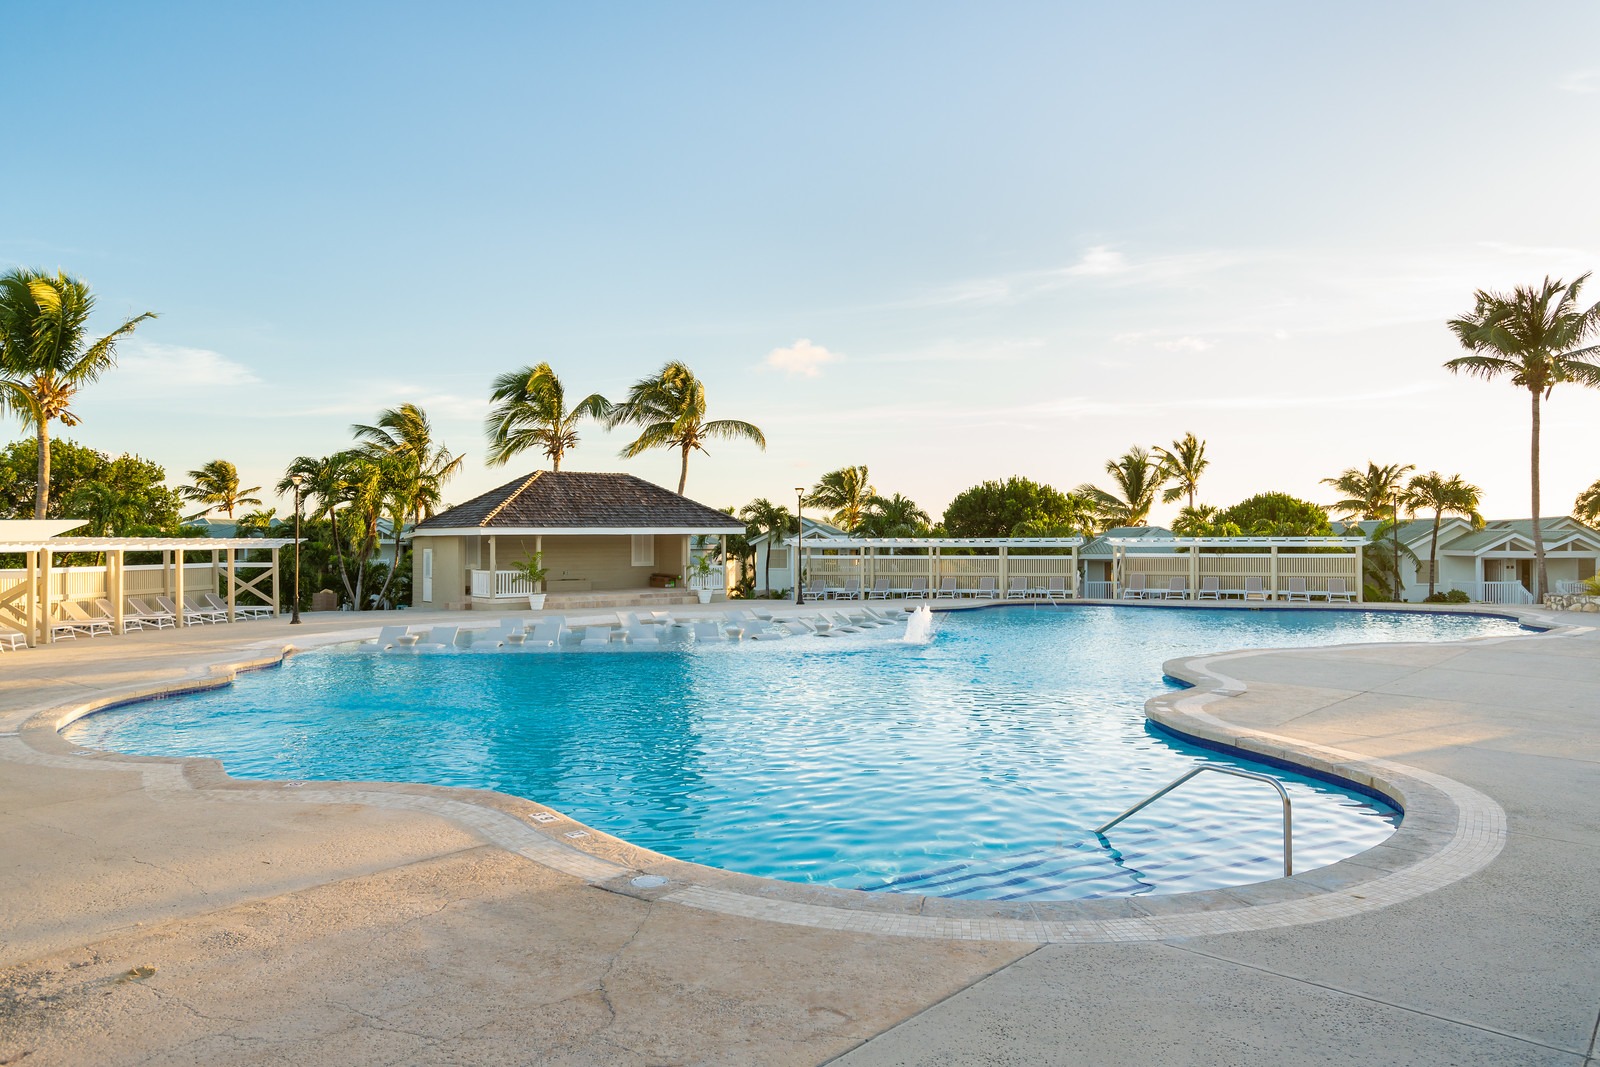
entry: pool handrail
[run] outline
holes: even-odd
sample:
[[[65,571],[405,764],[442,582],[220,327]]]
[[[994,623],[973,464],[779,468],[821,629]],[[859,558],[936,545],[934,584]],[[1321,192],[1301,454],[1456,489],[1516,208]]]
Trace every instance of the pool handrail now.
[[[1094,834],[1102,837],[1106,831],[1203,772],[1211,771],[1264,782],[1272,786],[1280,795],[1283,813],[1284,867],[1284,876],[1289,877],[1293,875],[1292,856],[1292,802],[1281,782],[1269,775],[1213,764],[1205,764],[1189,771],[1094,830]]]

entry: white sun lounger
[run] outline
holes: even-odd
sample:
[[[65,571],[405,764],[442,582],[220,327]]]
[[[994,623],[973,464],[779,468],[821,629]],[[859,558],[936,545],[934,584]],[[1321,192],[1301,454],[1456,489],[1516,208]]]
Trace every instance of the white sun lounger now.
[[[724,624],[717,621],[709,620],[697,620],[691,624],[691,631],[694,639],[697,643],[704,642],[722,642],[728,640],[728,636],[724,628]]]
[[[966,592],[967,596],[975,598],[994,599],[998,598],[998,579],[994,576],[981,576],[977,587]]]
[[[914,599],[928,599],[928,582],[926,577],[913,577],[905,591],[905,596]]]
[[[59,603],[59,608],[66,619],[61,623],[55,624],[51,629],[58,630],[65,626],[72,631],[74,635],[81,634],[92,637],[113,634],[111,621],[92,617],[77,603],[71,600],[64,600]]]
[[[274,613],[273,608],[269,605],[244,604],[236,600],[234,608],[234,618],[247,620],[271,617]],[[227,612],[227,604],[217,594],[205,593],[200,595],[205,604],[222,614],[225,620]]]
[[[890,579],[886,577],[878,577],[868,593],[868,599],[880,600],[888,598],[895,591],[891,587]]]
[[[213,612],[197,612],[186,606],[182,613],[186,624],[202,624],[212,621]],[[176,618],[178,609],[172,600],[165,596],[157,596],[153,599],[166,612]]]
[[[400,647],[410,647],[415,645],[420,635],[410,634],[407,626],[386,626],[381,628],[375,642],[377,647],[384,650],[388,650]]]
[[[1259,576],[1246,576],[1243,591],[1245,601],[1258,600],[1264,601],[1269,598],[1264,586],[1264,580]]]
[[[1162,599],[1187,600],[1188,593],[1187,578],[1180,576],[1172,576],[1167,589],[1162,592]]]
[[[12,651],[21,650],[27,647],[25,634],[8,628],[0,627],[0,651]]]
[[[226,609],[218,610],[205,603],[201,598],[200,594],[186,594],[184,601],[187,611],[201,617],[204,622],[216,624],[228,622]]]
[[[419,648],[446,648],[455,646],[457,642],[459,626],[435,626],[424,636],[419,638],[415,646]]]
[[[110,601],[105,598],[99,598],[94,602],[100,617],[111,623],[115,629],[114,609]],[[123,623],[124,631],[136,631],[144,629],[146,624],[145,620],[124,610]],[[156,624],[151,622],[152,629]]]
[[[143,600],[125,596],[125,615],[129,614],[137,616],[142,626],[153,626],[157,628],[172,628],[175,624],[175,618],[170,612],[153,610]]]
[[[958,593],[957,579],[952,576],[941,578],[940,584],[934,595],[934,599],[955,599]]]
[[[626,624],[625,629],[626,640],[629,644],[637,646],[660,646],[660,640],[654,629],[635,619]]]
[[[1214,576],[1203,576],[1196,600],[1221,600],[1220,577]]]
[[[1018,576],[1009,578],[1006,599],[1026,599],[1029,595],[1027,578]]]
[[[1287,588],[1286,601],[1301,601],[1310,602],[1311,596],[1308,590],[1306,579],[1302,577],[1288,577],[1287,582]]]
[[[564,617],[550,616],[537,620],[532,629],[526,636],[523,643],[525,647],[558,648],[565,631]]]
[[[1145,573],[1137,572],[1130,575],[1128,580],[1121,593],[1121,599],[1144,599],[1147,594],[1147,579]]]
[[[820,579],[813,579],[805,588],[803,592],[803,602],[811,602],[829,599],[829,591],[825,581]]]
[[[1338,577],[1329,577],[1328,582],[1327,597],[1329,604],[1338,601],[1349,603],[1354,603],[1354,598],[1348,587],[1345,579]]]
[[[1052,600],[1069,598],[1069,592],[1066,575],[1057,575],[1049,577],[1045,591],[1046,597]]]

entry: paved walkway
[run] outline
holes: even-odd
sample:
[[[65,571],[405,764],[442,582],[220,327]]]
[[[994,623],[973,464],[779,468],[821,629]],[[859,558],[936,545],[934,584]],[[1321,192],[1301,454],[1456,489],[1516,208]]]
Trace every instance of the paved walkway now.
[[[1504,820],[1456,818],[1454,845],[1436,849],[1417,826],[1415,863],[1389,855],[1345,870],[1185,905],[1217,930],[1308,884],[1315,893],[1295,906],[1340,908],[1337,918],[1220,933],[1045,945],[984,935],[1060,928],[1061,912],[950,937],[931,927],[884,933],[934,916],[842,910],[830,896],[664,863],[601,836],[575,850],[541,827],[539,806],[465,791],[231,783],[210,764],[80,754],[53,733],[54,710],[117,692],[204,678],[216,664],[272,657],[291,637],[302,645],[352,624],[350,615],[221,627],[76,643],[0,659],[0,1063],[820,1063],[1218,1063],[1592,1063],[1600,984],[1600,635],[1588,633],[1451,646],[1394,646],[1256,654],[1174,666],[1232,695],[1190,690],[1190,706],[1157,709],[1214,734],[1249,729],[1412,769],[1420,790],[1437,775],[1468,788],[1440,794],[1468,814],[1477,795]],[[1392,880],[1427,864],[1459,871],[1427,890],[1378,907]],[[613,873],[650,869],[673,877],[666,891],[640,889]]]

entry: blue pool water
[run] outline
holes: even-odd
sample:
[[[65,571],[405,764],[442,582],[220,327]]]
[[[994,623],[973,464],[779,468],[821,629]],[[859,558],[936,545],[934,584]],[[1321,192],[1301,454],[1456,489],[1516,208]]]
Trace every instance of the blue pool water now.
[[[213,756],[240,778],[413,781],[489,788],[539,801],[606,832],[677,858],[787,880],[978,899],[1044,899],[1190,890],[1262,880],[1281,874],[1281,822],[1276,796],[1262,784],[1207,774],[1099,839],[1089,830],[1197,763],[1230,761],[1164,735],[1145,721],[1141,705],[1165,686],[1162,661],[1197,652],[1373,641],[1440,640],[1519,632],[1515,622],[1481,617],[1332,612],[1163,610],[1077,605],[1066,609],[1000,609],[940,615],[926,644],[903,644],[888,630],[858,637],[698,646],[687,641],[655,651],[476,652],[398,655],[348,647],[298,655],[278,669],[247,674],[227,688],[108,710],[70,726],[65,736],[79,744],[140,754]],[[1380,804],[1318,782],[1282,775],[1295,801],[1297,871],[1361,852],[1391,834],[1396,814]]]

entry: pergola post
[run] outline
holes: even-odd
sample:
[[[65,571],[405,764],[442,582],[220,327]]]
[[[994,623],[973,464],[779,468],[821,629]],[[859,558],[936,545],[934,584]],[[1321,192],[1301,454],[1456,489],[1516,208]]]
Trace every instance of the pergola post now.
[[[1279,569],[1278,546],[1274,544],[1270,547],[1269,585],[1271,592],[1271,599],[1275,601],[1279,599]]]
[[[1197,543],[1190,546],[1189,575],[1189,587],[1188,598],[1198,599],[1200,580],[1200,547]]]
[[[38,582],[39,562],[39,550],[33,550],[26,553],[27,589],[25,600],[26,643],[30,647],[36,647],[40,640],[38,603],[40,590]]]
[[[272,587],[272,602],[274,618],[282,613],[282,607],[281,584],[279,580],[279,548],[275,545],[271,550],[270,578]],[[293,591],[290,595],[296,595]]]
[[[226,551],[227,561],[226,569],[227,583],[227,622],[234,623],[236,616],[236,596],[237,592],[236,565],[237,550],[231,545]]]
[[[997,568],[997,596],[1004,598],[1008,590],[1009,566],[1007,546],[1002,545],[998,547]]]
[[[498,591],[497,546],[497,538],[492,533],[488,538],[488,569],[490,574],[489,585],[489,596],[492,602],[497,597]]]
[[[54,631],[51,625],[53,600],[52,562],[53,552],[49,547],[44,547],[40,554],[40,585],[39,604],[40,610],[39,629],[42,642],[46,644],[53,644],[55,639]]]
[[[1074,544],[1070,547],[1071,569],[1071,597],[1077,599],[1081,597],[1081,591],[1079,566],[1078,545]]]
[[[721,574],[720,591],[725,599],[728,591],[727,584],[727,566],[728,562],[727,551],[727,534],[720,534],[718,556],[721,566]]]
[[[124,600],[125,590],[124,570],[125,566],[125,551],[118,549],[107,553],[108,570],[107,574],[108,596],[111,602],[114,632],[120,636],[126,633]]]
[[[174,591],[172,597],[175,618],[174,623],[176,627],[187,627],[187,612],[184,596],[185,577],[184,558],[184,552],[180,549],[172,553],[175,561],[174,571]]]

